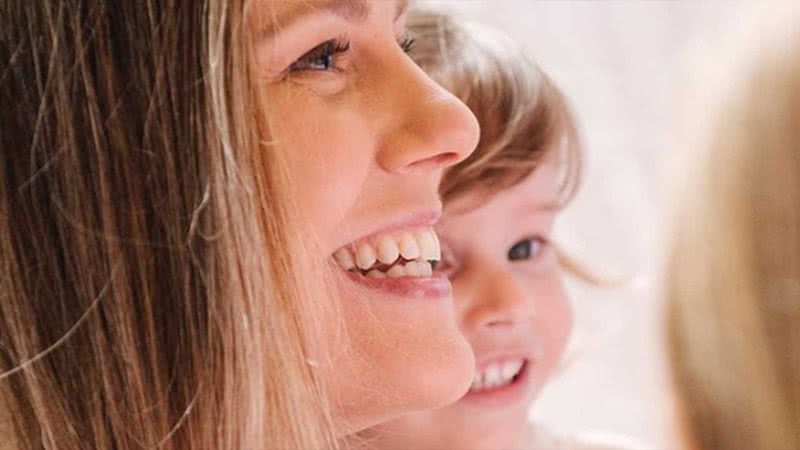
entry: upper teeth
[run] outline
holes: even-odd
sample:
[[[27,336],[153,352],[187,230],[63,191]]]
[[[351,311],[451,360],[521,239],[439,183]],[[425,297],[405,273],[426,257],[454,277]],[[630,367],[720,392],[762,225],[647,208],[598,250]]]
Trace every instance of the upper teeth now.
[[[475,391],[486,390],[506,385],[511,382],[516,375],[518,375],[524,364],[524,360],[514,360],[501,363],[494,363],[487,366],[481,371],[476,372],[471,387],[471,391]]]
[[[343,248],[336,252],[334,256],[339,265],[346,270],[354,270],[359,269],[371,277],[380,278],[386,276],[392,277],[413,276],[431,276],[432,270],[431,262],[439,261],[441,252],[439,241],[434,231],[430,229],[382,235],[372,240]]]

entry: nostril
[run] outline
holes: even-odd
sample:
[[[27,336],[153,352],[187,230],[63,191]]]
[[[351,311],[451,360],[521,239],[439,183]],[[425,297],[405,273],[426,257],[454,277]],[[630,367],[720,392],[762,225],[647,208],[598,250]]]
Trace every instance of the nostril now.
[[[514,322],[512,319],[498,319],[496,320],[487,321],[486,326],[491,328],[496,327],[506,327],[513,326]]]
[[[437,169],[447,167],[456,164],[461,158],[459,153],[455,152],[446,152],[424,159],[413,162],[409,167],[415,169],[428,170]]]

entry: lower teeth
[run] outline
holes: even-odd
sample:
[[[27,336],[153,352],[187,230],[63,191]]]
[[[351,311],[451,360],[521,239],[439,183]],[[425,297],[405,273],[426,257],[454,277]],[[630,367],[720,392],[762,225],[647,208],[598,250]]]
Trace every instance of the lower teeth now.
[[[428,277],[432,276],[433,270],[433,263],[426,260],[412,260],[414,261],[399,262],[389,267],[382,269],[374,269],[367,271],[358,271],[363,275],[369,278],[379,279],[384,278],[419,277]]]

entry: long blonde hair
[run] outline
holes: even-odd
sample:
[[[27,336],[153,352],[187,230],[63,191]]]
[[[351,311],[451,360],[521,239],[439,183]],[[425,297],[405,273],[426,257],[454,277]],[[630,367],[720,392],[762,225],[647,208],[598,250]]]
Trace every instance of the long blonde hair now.
[[[694,172],[684,173],[686,184],[679,198],[673,246],[669,256],[666,282],[668,343],[677,393],[681,424],[690,448],[736,450],[800,449],[800,33],[796,27],[791,35],[783,37],[777,47],[762,48],[755,68],[748,69],[714,119]],[[731,67],[729,77],[737,76]]]
[[[253,91],[244,0],[209,0],[113,2],[102,1],[36,2],[13,0],[0,3],[0,322],[0,408],[7,408],[12,421],[14,445],[20,450],[141,449],[335,448],[336,444],[322,385],[306,362],[309,322],[316,320],[314,304],[300,292],[298,239],[289,234],[293,219],[287,206],[287,182],[279,152],[263,142],[257,118],[266,116],[249,94]]]

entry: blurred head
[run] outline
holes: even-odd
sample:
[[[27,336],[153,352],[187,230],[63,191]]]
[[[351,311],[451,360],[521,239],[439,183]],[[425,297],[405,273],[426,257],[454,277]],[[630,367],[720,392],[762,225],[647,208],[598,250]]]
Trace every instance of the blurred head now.
[[[374,434],[379,448],[516,448],[525,434],[529,406],[557,365],[564,350],[572,325],[572,312],[562,284],[558,256],[551,242],[554,219],[575,191],[578,177],[578,143],[573,119],[560,92],[541,70],[531,63],[516,44],[500,33],[472,24],[457,24],[448,15],[432,12],[415,12],[410,18],[410,29],[418,42],[412,54],[434,78],[462,99],[478,118],[483,133],[477,150],[465,161],[447,171],[440,188],[445,202],[445,214],[438,229],[442,237],[443,257],[440,268],[453,282],[459,326],[476,354],[476,374],[470,391],[455,404],[432,411],[408,415],[377,428]]]
[[[741,75],[706,124],[706,138],[682,184],[666,278],[668,341],[682,429],[687,448],[756,450],[800,448],[800,243],[800,45],[800,28],[795,25],[790,34],[784,35],[772,46],[760,46],[755,65],[731,73]]]
[[[458,398],[469,386],[474,365],[472,354],[455,321],[449,282],[423,270],[440,256],[432,228],[442,210],[437,191],[443,169],[464,159],[477,144],[477,125],[468,108],[429,79],[404,53],[405,3],[400,1],[320,2],[218,0],[121,4],[87,0],[74,3],[13,2],[0,8],[0,60],[10,63],[0,76],[0,174],[0,395],[13,416],[16,439],[20,448],[262,448],[335,448],[339,436],[404,412],[443,405]],[[367,277],[368,261],[378,272],[399,264],[403,277],[377,282]],[[390,265],[378,247],[401,244]],[[362,271],[345,265],[344,250]]]

